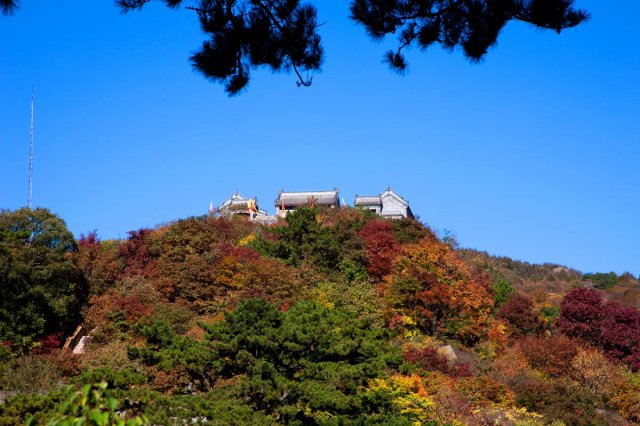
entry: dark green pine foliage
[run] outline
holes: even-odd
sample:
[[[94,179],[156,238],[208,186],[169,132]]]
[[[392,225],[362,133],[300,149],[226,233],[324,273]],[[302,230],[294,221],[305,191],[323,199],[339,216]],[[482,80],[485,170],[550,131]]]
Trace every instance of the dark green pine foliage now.
[[[13,14],[18,7],[18,3],[17,0],[0,0],[0,13],[1,13],[6,16],[7,15]]]
[[[559,33],[564,29],[576,26],[590,17],[587,12],[573,7],[573,0],[413,0],[409,1],[391,0],[353,0],[351,4],[351,16],[353,20],[365,26],[367,33],[374,39],[379,40],[390,34],[398,34],[399,48],[386,52],[385,61],[396,71],[404,72],[408,66],[402,51],[407,47],[416,46],[425,49],[434,44],[438,44],[447,49],[461,47],[466,57],[473,61],[479,61],[496,42],[500,31],[509,21],[514,20],[528,23],[538,28],[555,30]]]
[[[209,37],[191,57],[194,68],[208,79],[225,84],[225,91],[231,95],[239,94],[249,83],[251,70],[263,66],[275,71],[294,71],[298,79],[297,85],[311,86],[311,78],[302,75],[309,71],[319,70],[323,57],[323,50],[317,30],[316,7],[296,0],[195,0],[191,1],[171,0],[162,0],[170,7],[176,7],[183,3],[197,14],[202,31]],[[139,9],[150,0],[118,0],[117,2],[124,12],[134,9]]]
[[[263,254],[284,260],[290,265],[297,266],[305,262],[309,263],[323,270],[336,270],[343,258],[342,249],[345,233],[338,234],[334,228],[327,226],[322,226],[317,219],[319,211],[315,208],[302,207],[287,215],[286,220],[286,226],[275,227],[269,231],[274,233],[275,239],[261,238],[255,242],[254,247]]]
[[[17,348],[28,349],[37,337],[58,332],[68,332],[76,326],[80,319],[80,309],[87,296],[87,288],[85,279],[73,263],[70,256],[76,248],[73,236],[67,229],[63,220],[45,209],[32,210],[24,208],[14,211],[0,211],[0,341],[8,341]]]
[[[249,84],[252,69],[266,67],[275,72],[295,72],[298,86],[310,86],[313,80],[307,73],[319,70],[324,58],[324,52],[318,31],[317,10],[314,5],[296,0],[157,0],[172,9],[182,5],[196,13],[202,30],[209,37],[191,57],[193,68],[207,78],[224,85],[227,94],[234,95],[242,92]],[[587,12],[573,7],[574,0],[352,0],[350,7],[352,20],[363,25],[372,39],[379,40],[390,34],[398,34],[399,48],[387,52],[384,60],[395,70],[402,73],[408,68],[403,52],[405,48],[416,45],[424,49],[436,43],[447,49],[461,47],[465,55],[473,61],[479,61],[496,42],[501,29],[511,20],[529,23],[538,28],[561,31],[578,25],[590,17]],[[140,9],[153,0],[115,0],[123,12]],[[0,0],[0,14],[11,15],[18,7],[19,0]]]
[[[584,274],[584,278],[590,280],[594,284],[595,288],[602,289],[606,289],[611,288],[618,284],[621,278],[614,272],[610,272],[608,273],[590,273]]]
[[[210,386],[223,379],[242,377],[232,391],[236,399],[242,401],[255,412],[262,412],[279,423],[292,424],[318,424],[330,419],[347,421],[371,415],[372,420],[377,414],[363,404],[360,392],[369,379],[382,376],[386,368],[397,367],[401,361],[398,351],[390,345],[388,331],[370,328],[368,322],[352,318],[343,311],[321,307],[311,302],[298,302],[285,313],[261,299],[249,299],[240,303],[235,311],[225,315],[225,320],[206,327],[208,335],[205,343],[190,342],[187,346],[185,338],[176,338],[167,326],[158,325],[145,329],[148,340],[147,348],[130,350],[130,357],[142,359],[146,364],[169,369],[180,362],[191,372],[198,370],[196,380],[205,374],[211,379]],[[199,352],[197,357],[189,356]]]

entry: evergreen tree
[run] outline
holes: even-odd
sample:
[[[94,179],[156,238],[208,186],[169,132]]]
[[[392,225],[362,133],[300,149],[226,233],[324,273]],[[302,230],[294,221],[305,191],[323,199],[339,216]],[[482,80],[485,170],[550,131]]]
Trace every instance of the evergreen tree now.
[[[191,57],[194,68],[206,78],[224,84],[226,92],[232,95],[240,93],[249,83],[251,70],[265,66],[274,72],[287,71],[296,74],[298,86],[311,86],[312,77],[302,77],[305,73],[319,70],[324,58],[324,52],[318,30],[317,9],[313,4],[296,0],[158,0],[172,9],[182,5],[196,13],[202,30],[209,37]],[[392,69],[403,72],[408,65],[402,51],[409,46],[427,47],[437,43],[448,50],[461,47],[466,57],[473,61],[479,61],[495,43],[500,32],[507,23],[513,20],[529,23],[538,28],[558,31],[576,26],[588,18],[588,12],[573,7],[574,0],[350,0],[351,19],[364,26],[368,34],[376,41],[390,34],[398,34],[398,48],[386,52],[385,59]],[[123,12],[140,9],[152,0],[115,0]],[[19,0],[0,0],[0,11],[6,15],[16,10]]]

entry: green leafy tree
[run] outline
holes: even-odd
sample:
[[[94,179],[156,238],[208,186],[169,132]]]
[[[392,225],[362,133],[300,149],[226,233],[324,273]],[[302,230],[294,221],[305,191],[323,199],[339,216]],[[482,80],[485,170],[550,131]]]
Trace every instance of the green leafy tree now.
[[[71,255],[76,249],[75,241],[62,219],[45,209],[30,210],[26,207],[15,211],[0,211],[0,286],[2,297],[0,297],[0,341],[10,341],[19,346],[27,347],[39,336],[60,331],[67,331],[76,326],[80,318],[80,309],[87,295],[87,287],[83,276],[71,260]]]
[[[26,423],[27,426],[42,424],[49,426],[74,426],[78,425],[97,426],[140,426],[149,424],[148,420],[144,417],[135,417],[127,419],[117,412],[119,404],[117,399],[111,396],[108,391],[106,382],[101,382],[97,384],[88,384],[84,385],[78,390],[69,387],[67,398],[57,407],[57,414],[45,423],[38,422],[34,417],[29,418]]]
[[[494,297],[494,304],[498,307],[502,305],[510,298],[514,291],[513,286],[506,279],[502,278],[497,278],[491,285]]]

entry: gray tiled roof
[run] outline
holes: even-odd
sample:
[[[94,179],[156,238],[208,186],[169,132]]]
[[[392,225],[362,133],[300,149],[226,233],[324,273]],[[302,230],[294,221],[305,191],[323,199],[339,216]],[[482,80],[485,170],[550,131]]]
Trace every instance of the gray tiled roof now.
[[[386,191],[385,191],[381,194],[380,195],[381,199],[384,196],[388,195],[392,195],[395,196],[402,201],[407,205],[408,205],[408,200],[407,200],[402,196],[394,191],[391,187],[388,187]]]
[[[382,204],[381,197],[379,196],[356,196],[355,199],[354,206],[381,206]]]
[[[285,206],[291,206],[289,207],[301,206],[311,204],[311,199],[313,199],[313,205],[320,205],[328,206],[333,205],[339,205],[339,197],[338,190],[336,189],[331,191],[312,191],[290,192],[281,192],[278,197],[274,202],[276,208],[280,208],[284,199]]]

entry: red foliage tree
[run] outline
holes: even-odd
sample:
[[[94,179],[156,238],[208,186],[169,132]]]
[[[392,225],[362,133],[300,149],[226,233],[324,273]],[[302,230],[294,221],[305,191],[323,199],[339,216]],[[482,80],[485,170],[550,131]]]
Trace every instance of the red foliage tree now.
[[[633,371],[640,369],[640,312],[632,308],[626,308],[614,302],[610,302],[606,304],[604,311],[604,317],[601,322],[600,337],[600,343],[605,352],[610,358],[624,362],[630,366]]]
[[[153,268],[153,258],[150,249],[149,244],[152,234],[152,230],[143,228],[136,231],[128,231],[129,239],[119,247],[119,255],[124,263],[124,274],[127,276],[141,275],[148,276]]]
[[[449,362],[446,357],[440,354],[434,349],[430,347],[427,347],[421,350],[415,349],[411,349],[403,353],[403,358],[410,363],[419,365],[422,368],[428,371],[439,371],[445,374],[456,377],[468,377],[473,375],[470,366],[467,364],[454,365]]]
[[[600,335],[601,322],[604,315],[604,302],[601,292],[597,290],[580,287],[572,290],[566,294],[561,303],[559,316],[557,322],[558,328],[564,333],[570,336],[577,337],[597,345]]]
[[[49,354],[62,346],[63,337],[62,332],[58,332],[50,334],[44,336],[38,340],[38,345],[32,349],[32,353],[37,355],[42,354]]]
[[[122,277],[121,264],[121,259],[119,259],[119,251],[118,242],[112,241],[102,242],[98,237],[96,231],[92,231],[86,235],[82,234],[77,242],[78,246],[78,251],[73,255],[74,262],[83,273],[89,285],[89,289],[92,294],[99,294],[114,286],[112,285]]]
[[[368,270],[369,275],[376,281],[380,281],[391,272],[393,260],[400,251],[394,236],[392,227],[389,221],[375,220],[367,223],[359,233],[359,236],[364,239],[369,261]]]
[[[615,302],[606,302],[599,291],[585,288],[578,288],[568,293],[562,301],[560,314],[557,323],[559,329],[569,335],[579,337],[603,349],[609,358],[626,363],[632,370],[636,371],[640,369],[640,312],[632,308],[626,308]]]
[[[529,298],[520,294],[516,294],[509,298],[507,302],[496,312],[496,317],[507,321],[510,329],[511,335],[515,337],[533,333],[534,334],[540,333],[543,329],[543,322],[533,308],[533,304]]]

